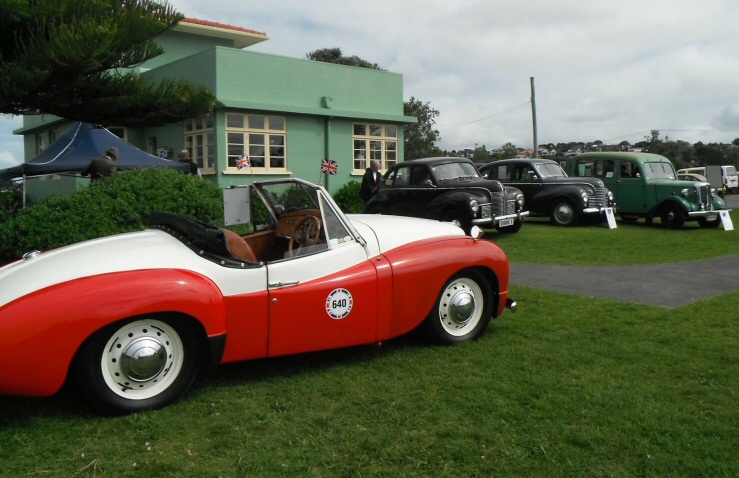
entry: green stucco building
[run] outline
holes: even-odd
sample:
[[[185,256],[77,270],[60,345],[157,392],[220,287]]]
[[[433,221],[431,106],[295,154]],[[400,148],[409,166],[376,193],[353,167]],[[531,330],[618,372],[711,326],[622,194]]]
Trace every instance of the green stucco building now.
[[[255,180],[291,176],[325,184],[325,176],[320,173],[321,159],[328,158],[338,162],[338,173],[329,179],[329,190],[333,192],[352,179],[360,180],[368,159],[380,160],[383,170],[403,159],[403,125],[417,120],[403,115],[403,79],[401,74],[253,52],[245,48],[268,39],[267,34],[242,28],[194,19],[187,19],[157,39],[166,52],[141,66],[140,73],[153,79],[181,78],[204,85],[213,91],[224,106],[209,116],[156,128],[129,128],[110,126],[110,130],[131,144],[150,153],[176,160],[180,150],[187,148],[200,167],[204,179],[216,182],[224,187],[247,184]],[[31,159],[67,130],[74,122],[47,116],[24,117],[23,127],[14,132],[24,136],[25,159]],[[90,181],[85,178],[51,176],[28,180],[27,193],[30,200],[73,191]],[[238,159],[244,155],[249,157],[251,167],[237,168]]]

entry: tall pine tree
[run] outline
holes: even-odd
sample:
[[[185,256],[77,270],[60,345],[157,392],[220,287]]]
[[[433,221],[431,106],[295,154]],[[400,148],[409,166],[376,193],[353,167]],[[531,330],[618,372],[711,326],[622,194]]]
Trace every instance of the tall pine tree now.
[[[153,41],[160,34],[173,27],[184,18],[168,4],[145,0],[0,0],[0,114],[26,115],[51,114],[64,118],[97,124],[131,126],[153,126],[201,116],[213,110],[219,103],[207,88],[180,80],[150,81],[133,68],[162,53],[162,48]]]

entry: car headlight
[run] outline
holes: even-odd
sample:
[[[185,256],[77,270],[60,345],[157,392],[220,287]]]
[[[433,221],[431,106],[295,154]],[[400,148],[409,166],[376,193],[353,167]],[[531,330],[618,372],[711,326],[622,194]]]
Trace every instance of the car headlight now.
[[[480,208],[478,200],[472,199],[469,204],[471,210],[476,216],[478,213]]]
[[[581,191],[581,196],[583,200],[583,203],[587,206],[590,197],[586,191]]]
[[[612,203],[614,200],[614,196],[612,192],[610,190],[608,193],[608,199],[609,203]]]
[[[681,193],[684,197],[689,198],[691,195],[691,189],[687,188],[685,188],[681,190]]]
[[[516,197],[516,202],[520,209],[524,209],[523,208],[525,200],[523,194],[517,194]]]

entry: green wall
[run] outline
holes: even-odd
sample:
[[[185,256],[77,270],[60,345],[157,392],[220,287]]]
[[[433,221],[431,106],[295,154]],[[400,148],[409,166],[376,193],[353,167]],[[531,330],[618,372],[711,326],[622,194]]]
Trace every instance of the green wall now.
[[[326,184],[320,170],[321,158],[328,157],[339,162],[338,175],[329,177],[329,190],[333,192],[352,179],[359,180],[361,175],[352,175],[353,161],[352,125],[356,122],[398,125],[398,160],[403,160],[403,125],[417,120],[403,115],[403,75],[391,72],[339,65],[236,49],[220,45],[221,40],[170,32],[160,40],[168,53],[146,63],[142,75],[151,81],[176,78],[204,85],[213,91],[224,106],[215,113],[216,173],[204,177],[225,186],[247,184],[256,180],[289,176]],[[276,175],[226,174],[226,151],[225,114],[231,111],[278,115],[286,117],[288,174]],[[184,144],[184,129],[182,124],[172,124],[167,126],[135,129],[128,128],[129,143],[146,151],[148,137],[157,137],[157,147],[171,148],[175,161]],[[27,160],[35,156],[35,130],[47,128],[51,125],[48,117],[24,117],[25,150]],[[74,181],[61,181],[59,192],[79,187]]]

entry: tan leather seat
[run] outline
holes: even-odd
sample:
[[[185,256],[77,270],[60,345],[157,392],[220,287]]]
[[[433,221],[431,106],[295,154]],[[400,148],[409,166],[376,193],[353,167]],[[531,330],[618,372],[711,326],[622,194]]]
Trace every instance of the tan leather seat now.
[[[223,229],[223,231],[229,251],[233,257],[244,260],[254,262],[258,262],[258,261],[253,251],[247,242],[239,234],[227,229]]]

